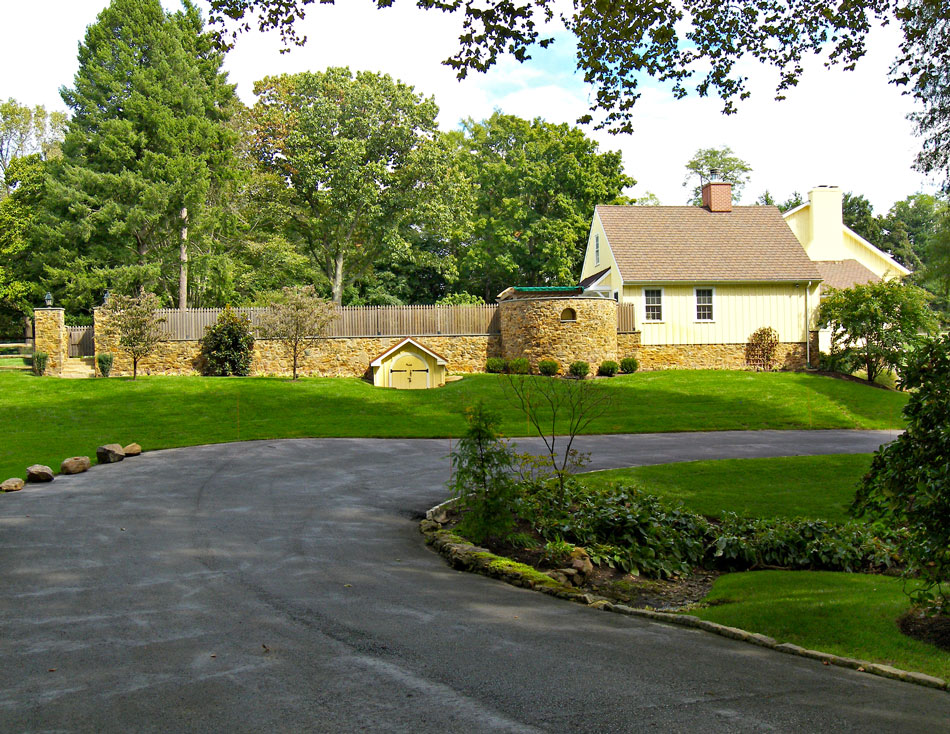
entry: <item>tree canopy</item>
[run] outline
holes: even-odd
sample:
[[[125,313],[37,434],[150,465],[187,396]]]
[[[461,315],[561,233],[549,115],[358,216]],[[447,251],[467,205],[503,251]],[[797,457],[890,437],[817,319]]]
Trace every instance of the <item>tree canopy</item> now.
[[[748,163],[734,154],[730,146],[724,146],[720,148],[711,148],[699,149],[686,165],[687,173],[683,183],[684,188],[692,186],[691,192],[690,203],[694,205],[700,205],[702,201],[701,191],[703,184],[710,180],[715,170],[721,180],[731,183],[733,199],[738,201],[745,186],[749,180],[752,169]]]
[[[834,0],[760,0],[756,2],[726,3],[703,0],[629,0],[607,4],[598,0],[575,0],[573,11],[559,14],[563,24],[577,37],[577,68],[597,90],[589,114],[582,121],[594,120],[616,132],[631,132],[633,107],[640,97],[640,83],[645,76],[671,85],[673,95],[680,99],[692,89],[701,96],[716,95],[722,99],[725,113],[735,112],[737,102],[751,95],[739,62],[748,57],[775,68],[779,73],[775,93],[778,100],[800,81],[806,57],[823,58],[826,65],[853,69],[866,53],[869,31],[877,24],[898,22],[905,36],[892,70],[892,81],[903,86],[923,104],[924,111],[915,118],[925,142],[918,164],[923,170],[950,173],[950,29],[943,0],[871,0],[859,3]],[[421,9],[463,14],[463,26],[457,53],[445,61],[461,76],[491,68],[502,54],[510,54],[520,61],[528,59],[533,46],[548,47],[554,39],[543,34],[543,24],[558,12],[557,0],[487,0],[477,3],[458,0],[415,0]],[[212,20],[226,45],[255,23],[260,30],[278,29],[286,42],[304,43],[293,27],[315,0],[210,0]],[[395,0],[373,0],[380,9],[391,6]]]
[[[268,77],[254,85],[259,98],[253,112],[256,129],[256,150],[262,164],[291,183],[295,200],[295,224],[309,256],[330,285],[333,301],[341,303],[344,287],[357,276],[371,269],[374,261],[387,250],[406,248],[409,240],[434,222],[445,224],[455,211],[444,202],[458,186],[460,172],[439,145],[436,118],[438,110],[433,98],[423,98],[410,87],[386,75],[369,72],[352,73],[346,68],[331,68],[324,72]]]
[[[44,201],[47,215],[41,236],[51,238],[62,247],[49,266],[75,287],[68,304],[88,308],[103,288],[119,286],[129,291],[145,284],[185,301],[187,256],[183,228],[189,227],[193,239],[203,225],[211,189],[229,177],[235,139],[225,124],[235,95],[221,70],[222,56],[204,33],[200,12],[187,0],[182,11],[172,14],[164,12],[159,0],[113,0],[88,29],[79,50],[79,67],[72,86],[61,91],[71,114],[63,146],[63,157],[51,171]]]

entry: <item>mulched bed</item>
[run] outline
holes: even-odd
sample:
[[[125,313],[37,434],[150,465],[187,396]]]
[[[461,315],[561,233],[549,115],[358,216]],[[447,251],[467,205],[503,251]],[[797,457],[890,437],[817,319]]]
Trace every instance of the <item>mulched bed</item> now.
[[[950,651],[950,616],[941,615],[935,616],[928,616],[919,610],[912,610],[898,619],[898,627],[902,633],[917,640],[934,645],[945,651]]]
[[[596,566],[583,584],[573,587],[583,593],[588,592],[633,607],[645,607],[665,611],[674,611],[701,602],[709,592],[719,573],[698,568],[688,576],[666,580],[650,579],[626,573],[621,570]],[[490,538],[479,544],[493,553],[530,566],[542,572],[558,569],[558,565],[551,565],[543,556],[543,540],[525,523],[519,523],[517,531],[536,537],[541,546],[527,549],[515,546],[508,542]],[[458,518],[450,516],[450,521],[445,527],[453,526]]]

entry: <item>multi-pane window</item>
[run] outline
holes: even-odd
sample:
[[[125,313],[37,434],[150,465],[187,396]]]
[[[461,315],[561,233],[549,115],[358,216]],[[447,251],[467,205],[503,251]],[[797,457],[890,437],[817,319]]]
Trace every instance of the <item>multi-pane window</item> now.
[[[594,250],[595,260],[595,265],[600,265],[600,251],[599,234],[595,234],[595,246]]]
[[[662,289],[644,289],[644,298],[645,302],[644,321],[662,321]]]
[[[695,288],[696,312],[696,321],[713,321],[713,288]]]

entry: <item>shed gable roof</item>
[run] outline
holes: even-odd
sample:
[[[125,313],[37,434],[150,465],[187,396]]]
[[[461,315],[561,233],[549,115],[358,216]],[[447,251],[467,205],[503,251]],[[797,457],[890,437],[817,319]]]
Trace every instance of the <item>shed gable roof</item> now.
[[[731,212],[713,212],[697,206],[598,206],[597,211],[624,282],[679,281],[819,281],[821,275],[775,206],[734,206]]]
[[[371,367],[378,367],[382,365],[382,360],[404,347],[404,346],[411,345],[431,356],[436,359],[437,365],[446,365],[447,361],[443,356],[430,349],[413,339],[407,337],[378,355],[370,364]]]
[[[880,282],[881,278],[854,258],[840,261],[816,261],[816,265],[822,277],[822,291],[832,288],[849,288],[857,284],[865,284],[873,282]]]

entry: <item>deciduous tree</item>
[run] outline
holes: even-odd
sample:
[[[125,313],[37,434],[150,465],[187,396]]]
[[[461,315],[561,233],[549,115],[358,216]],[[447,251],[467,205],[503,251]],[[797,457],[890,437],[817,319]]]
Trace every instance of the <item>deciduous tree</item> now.
[[[330,324],[337,316],[334,304],[319,297],[313,286],[285,287],[280,297],[272,303],[267,311],[260,318],[259,331],[264,338],[285,340],[290,350],[292,359],[292,379],[296,381],[299,361],[307,345],[322,337]]]
[[[690,204],[698,206],[702,203],[701,191],[703,184],[711,179],[713,170],[718,173],[719,180],[728,182],[732,184],[733,200],[738,201],[746,184],[748,183],[752,169],[749,164],[734,154],[729,145],[718,148],[699,149],[686,165],[687,174],[683,182],[683,187],[692,187],[691,192]]]
[[[340,304],[345,287],[360,275],[370,272],[375,261],[384,254],[410,247],[412,239],[436,220],[439,229],[456,210],[443,205],[447,196],[457,192],[460,172],[439,144],[436,121],[438,109],[432,98],[425,99],[410,87],[382,74],[361,71],[354,75],[347,68],[331,68],[324,72],[268,77],[254,85],[259,99],[253,111],[258,155],[263,164],[289,182],[296,199],[295,229],[308,255],[329,281],[333,300]]]
[[[823,299],[818,312],[818,320],[821,328],[830,327],[832,331],[832,351],[841,354],[853,364],[865,368],[868,383],[873,381],[885,368],[898,369],[909,351],[919,343],[922,333],[932,331],[936,326],[936,319],[928,304],[932,297],[921,288],[892,280],[856,285],[848,289],[834,289]]]
[[[119,294],[112,294],[103,308],[103,317],[100,322],[104,338],[115,343],[121,349],[128,353],[133,363],[133,381],[137,376],[137,367],[140,360],[152,353],[157,345],[167,339],[167,334],[163,326],[165,319],[158,316],[156,312],[161,304],[156,295],[141,290],[138,295],[130,296]]]

